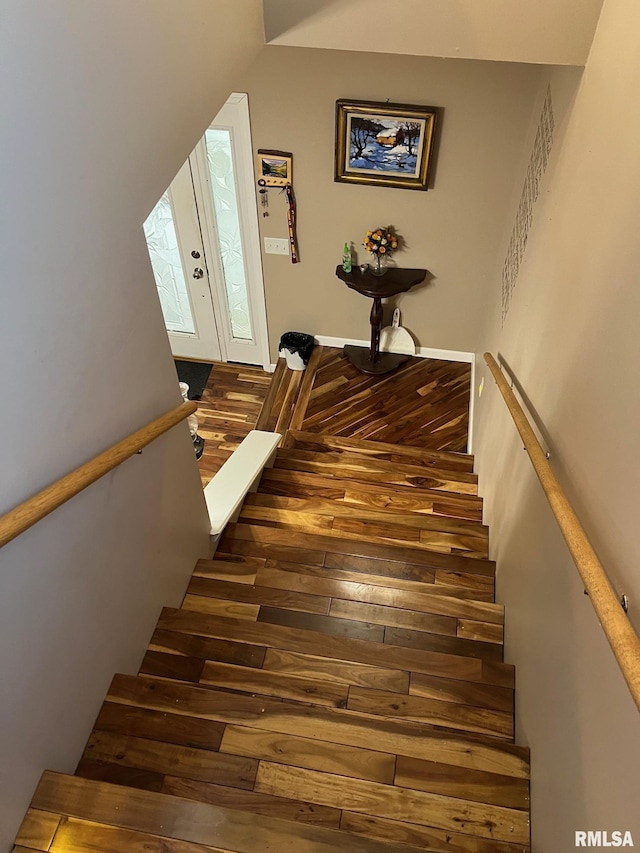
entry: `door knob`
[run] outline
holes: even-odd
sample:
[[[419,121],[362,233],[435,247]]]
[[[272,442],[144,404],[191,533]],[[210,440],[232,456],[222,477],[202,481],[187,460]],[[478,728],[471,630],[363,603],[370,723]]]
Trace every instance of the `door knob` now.
[[[193,278],[195,279],[199,279],[203,278],[204,274],[204,272],[202,268],[195,268],[193,272]]]

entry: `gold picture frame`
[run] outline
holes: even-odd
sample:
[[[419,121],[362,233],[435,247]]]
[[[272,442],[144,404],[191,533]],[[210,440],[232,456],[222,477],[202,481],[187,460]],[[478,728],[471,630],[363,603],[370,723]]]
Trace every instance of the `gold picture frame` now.
[[[430,179],[436,124],[439,110],[434,107],[367,101],[337,100],[336,109],[335,181],[427,191]]]

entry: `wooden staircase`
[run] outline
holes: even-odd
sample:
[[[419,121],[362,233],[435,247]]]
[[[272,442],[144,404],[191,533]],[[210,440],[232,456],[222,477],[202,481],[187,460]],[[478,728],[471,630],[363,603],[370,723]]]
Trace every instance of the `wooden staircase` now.
[[[494,564],[487,559],[488,539],[471,456],[290,430],[273,468],[264,473],[258,492],[247,497],[237,523],[227,526],[213,560],[199,560],[181,609],[164,609],[137,676],[116,675],[74,776],[45,772],[16,841],[16,851],[164,853],[325,853],[338,850],[353,853],[514,853],[529,850],[529,751],[514,744],[514,668],[502,661],[504,608],[494,602]]]

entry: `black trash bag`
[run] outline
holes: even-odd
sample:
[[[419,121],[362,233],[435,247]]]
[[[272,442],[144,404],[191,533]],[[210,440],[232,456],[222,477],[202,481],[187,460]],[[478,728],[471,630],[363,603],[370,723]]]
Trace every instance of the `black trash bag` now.
[[[309,334],[297,332],[287,332],[281,336],[279,347],[279,351],[286,349],[292,354],[298,353],[306,366],[308,363],[315,344],[314,337]]]

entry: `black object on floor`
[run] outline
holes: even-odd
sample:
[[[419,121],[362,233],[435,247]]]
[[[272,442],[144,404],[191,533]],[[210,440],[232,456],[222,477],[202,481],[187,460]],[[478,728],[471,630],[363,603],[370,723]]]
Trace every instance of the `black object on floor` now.
[[[196,458],[198,461],[202,456],[204,451],[205,441],[200,435],[196,435],[193,440],[194,449]]]
[[[310,334],[291,331],[283,334],[280,341],[279,350],[286,349],[292,354],[298,353],[305,366],[308,364],[315,342],[314,337]]]
[[[206,387],[213,365],[209,363],[196,362],[174,359],[175,364],[179,381],[187,383],[189,386],[188,396],[190,400],[195,399],[200,399]]]

